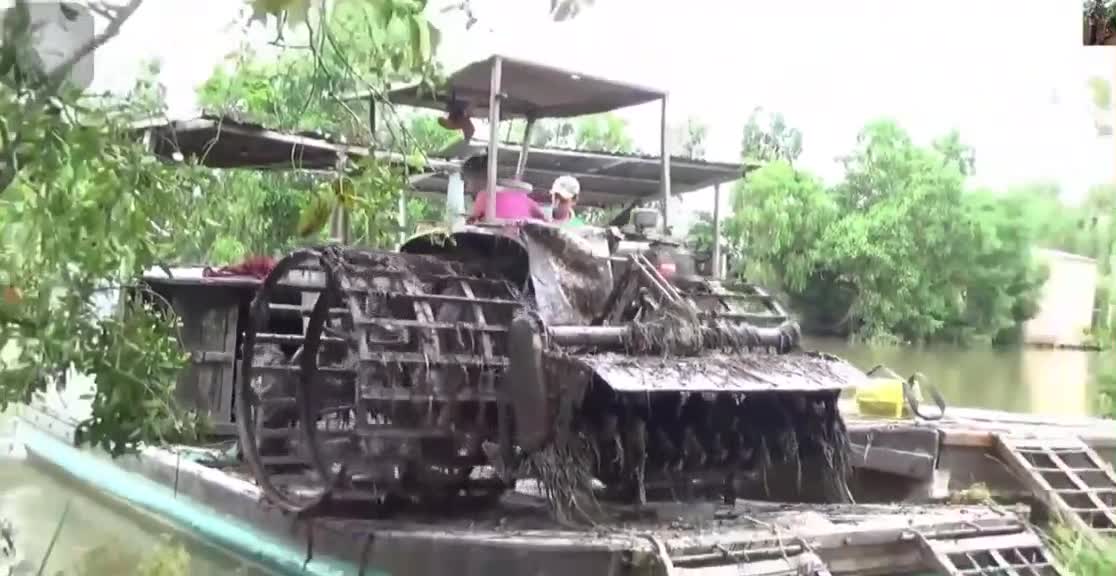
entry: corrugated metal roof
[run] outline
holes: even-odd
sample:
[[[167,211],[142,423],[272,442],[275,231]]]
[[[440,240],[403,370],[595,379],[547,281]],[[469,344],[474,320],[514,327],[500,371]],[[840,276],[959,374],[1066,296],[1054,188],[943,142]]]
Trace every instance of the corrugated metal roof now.
[[[550,186],[557,177],[568,174],[577,178],[581,184],[580,204],[596,206],[629,202],[636,199],[656,200],[660,198],[660,159],[655,156],[632,154],[611,154],[556,148],[530,148],[522,180],[530,184],[534,190],[533,196],[541,200],[549,200]],[[756,165],[711,162],[680,157],[671,157],[671,195],[683,194],[740,179],[747,170],[754,169]],[[476,139],[467,144],[462,142],[452,145],[438,154],[437,158],[455,161],[487,150],[487,142]],[[520,145],[503,143],[499,148],[498,161],[498,172],[501,179],[514,176]],[[418,190],[433,193],[445,193],[447,176],[435,173],[416,183]]]
[[[663,98],[665,92],[631,84],[594,77],[520,59],[495,55],[483,60],[474,62],[449,75],[443,85],[432,91],[420,85],[414,85],[388,92],[388,100],[397,104],[443,110],[450,97],[470,103],[470,112],[475,117],[487,117],[492,65],[495,58],[500,57],[502,62],[501,81],[501,117],[564,118],[600,113],[651,102]],[[356,98],[369,98],[366,93]]]
[[[333,170],[341,153],[354,160],[370,154],[368,147],[332,141],[311,133],[289,133],[271,130],[259,125],[216,116],[203,116],[195,119],[137,125],[136,129],[150,133],[152,152],[165,158],[190,157],[207,167],[292,170]],[[659,199],[660,166],[658,156],[601,153],[552,148],[531,148],[522,180],[531,184],[540,199],[548,199],[548,192],[554,179],[566,173],[577,177],[581,184],[580,204],[596,206],[629,202],[636,199]],[[671,191],[676,195],[739,179],[751,165],[709,162],[679,157],[671,157]],[[417,191],[440,195],[445,193],[448,175],[458,170],[460,159],[487,150],[486,142],[475,140],[469,144],[459,142],[429,159],[428,172],[411,179]],[[499,158],[499,172],[501,179],[514,176],[520,145],[501,144]],[[377,158],[403,163],[403,155],[376,151]]]
[[[308,133],[290,133],[271,130],[260,125],[220,116],[204,115],[197,118],[156,123],[146,122],[135,127],[150,134],[152,151],[157,155],[172,159],[178,154],[196,159],[203,165],[215,168],[301,169],[333,169],[341,153],[360,158],[368,154],[368,148],[328,140],[320,134]]]

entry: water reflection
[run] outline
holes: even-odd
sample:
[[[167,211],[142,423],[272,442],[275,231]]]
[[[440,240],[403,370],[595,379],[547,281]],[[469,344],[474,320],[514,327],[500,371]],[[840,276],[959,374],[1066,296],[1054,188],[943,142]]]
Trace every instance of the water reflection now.
[[[1029,348],[998,349],[989,347],[962,347],[939,345],[915,347],[871,347],[834,339],[805,338],[805,347],[825,351],[846,358],[864,371],[883,363],[904,376],[919,371],[941,390],[949,405],[1004,410],[1058,416],[1096,415],[1098,411],[1097,392],[1097,376],[1102,364],[1116,365],[1116,354],[1084,351]]]
[[[20,559],[11,574],[18,576],[36,574],[64,511],[65,518],[42,574],[74,576],[114,576],[130,574],[167,574],[263,576],[268,573],[257,567],[246,564],[218,549],[181,536],[168,527],[147,520],[139,522],[131,516],[26,463],[0,459],[0,517],[8,520],[14,529],[15,549]],[[7,574],[9,566],[0,558],[0,573]]]

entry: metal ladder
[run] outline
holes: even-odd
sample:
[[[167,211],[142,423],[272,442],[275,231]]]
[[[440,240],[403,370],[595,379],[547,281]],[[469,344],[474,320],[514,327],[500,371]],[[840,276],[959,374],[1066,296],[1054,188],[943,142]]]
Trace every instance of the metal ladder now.
[[[999,455],[1024,485],[1054,514],[1071,528],[1099,543],[1105,539],[1116,537],[1116,475],[1108,464],[1091,448],[1079,438],[1070,436],[1051,438],[1022,438],[999,434],[997,441],[997,448]]]

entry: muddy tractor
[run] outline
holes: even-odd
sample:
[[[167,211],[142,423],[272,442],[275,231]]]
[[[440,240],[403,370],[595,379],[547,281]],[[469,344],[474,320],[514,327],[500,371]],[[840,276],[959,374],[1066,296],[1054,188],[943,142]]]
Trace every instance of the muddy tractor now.
[[[543,221],[498,221],[490,205],[485,220],[422,233],[404,242],[397,251],[380,251],[338,244],[300,250],[281,260],[260,288],[252,304],[237,393],[237,419],[243,453],[261,487],[275,504],[300,513],[328,504],[471,500],[491,502],[526,479],[559,504],[593,499],[639,504],[662,499],[733,499],[741,494],[785,500],[847,501],[848,444],[837,404],[838,394],[864,377],[855,367],[833,356],[801,350],[799,327],[766,291],[747,283],[732,285],[694,273],[692,257],[664,233],[666,216],[659,208],[629,208],[614,225],[567,228]],[[515,174],[499,174],[497,127],[501,118],[526,117],[525,144],[536,118],[574,116],[662,100],[665,94],[495,56],[454,73],[437,95],[406,88],[391,95],[396,103],[466,111],[489,122],[489,199],[500,176],[518,176],[529,146],[524,144]],[[670,155],[664,140],[661,171],[661,207],[669,198]],[[273,328],[277,317],[302,319],[286,334]]]

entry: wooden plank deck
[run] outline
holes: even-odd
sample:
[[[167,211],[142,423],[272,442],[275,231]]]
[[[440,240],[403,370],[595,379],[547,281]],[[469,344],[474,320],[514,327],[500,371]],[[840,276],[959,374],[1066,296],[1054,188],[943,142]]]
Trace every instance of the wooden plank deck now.
[[[991,449],[996,447],[996,434],[1007,434],[1018,437],[1076,436],[1096,450],[1103,452],[1116,452],[1116,421],[1097,418],[1082,417],[1076,418],[1035,415],[983,409],[947,407],[945,417],[936,421],[921,421],[913,419],[900,420],[859,416],[854,402],[842,400],[840,407],[850,429],[878,429],[894,426],[906,428],[927,428],[941,431],[943,435],[942,441],[944,446],[965,446]],[[936,407],[923,407],[928,415],[937,413]]]

